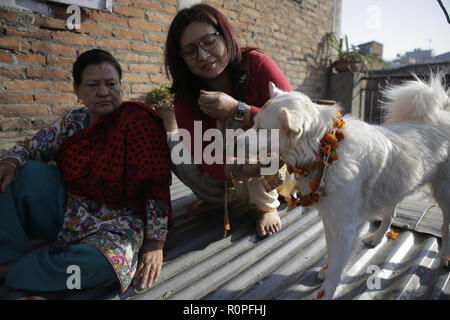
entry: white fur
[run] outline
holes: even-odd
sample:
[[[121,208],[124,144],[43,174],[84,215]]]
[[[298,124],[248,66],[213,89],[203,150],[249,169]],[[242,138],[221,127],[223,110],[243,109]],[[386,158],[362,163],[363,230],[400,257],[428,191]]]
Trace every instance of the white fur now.
[[[450,248],[449,230],[450,226],[450,162],[449,158],[450,144],[450,100],[442,83],[442,75],[434,75],[427,84],[417,78],[402,85],[387,89],[384,93],[389,102],[385,106],[388,113],[388,119],[385,125],[370,125],[357,119],[345,116],[346,125],[343,131],[345,138],[339,142],[337,150],[340,158],[330,165],[325,177],[326,193],[315,207],[319,210],[323,220],[328,252],[328,267],[323,285],[314,295],[318,298],[331,299],[340,280],[341,274],[357,241],[358,235],[364,222],[382,216],[382,222],[378,230],[363,241],[368,245],[375,246],[379,244],[391,224],[396,205],[407,195],[426,183],[431,183],[433,194],[444,214],[442,230],[442,250],[441,255],[443,264],[449,266]],[[280,155],[286,163],[299,168],[315,159],[319,147],[319,141],[332,126],[339,106],[323,106],[315,104],[304,94],[297,92],[282,92],[271,83],[269,87],[272,97],[267,107],[260,111],[255,119],[254,129],[280,129]],[[308,190],[308,178],[296,177],[298,188],[303,191]]]

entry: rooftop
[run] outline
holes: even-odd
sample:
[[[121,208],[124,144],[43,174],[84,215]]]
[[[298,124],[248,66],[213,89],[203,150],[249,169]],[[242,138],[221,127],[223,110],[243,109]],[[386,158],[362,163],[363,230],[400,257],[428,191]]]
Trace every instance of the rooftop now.
[[[0,285],[0,299],[15,299],[25,296],[36,295],[49,299],[98,299],[173,300],[235,300],[276,300],[309,299],[311,294],[321,284],[316,278],[318,269],[325,264],[327,254],[322,223],[317,211],[299,207],[294,209],[283,208],[280,212],[283,225],[283,230],[269,238],[261,239],[255,235],[255,219],[247,205],[235,202],[230,205],[231,232],[223,239],[223,208],[216,208],[194,215],[185,215],[186,207],[196,199],[190,190],[175,177],[171,190],[174,213],[174,227],[169,233],[165,248],[164,265],[158,282],[150,289],[138,291],[132,286],[123,295],[115,288],[108,288],[47,293],[15,291]],[[442,222],[441,212],[424,189],[405,199],[398,207],[394,227],[400,232],[397,241],[386,238],[375,248],[368,248],[361,243],[354,252],[335,295],[335,299],[450,299],[450,272],[440,265],[440,226]],[[366,225],[362,233],[373,232],[380,222],[374,222]]]

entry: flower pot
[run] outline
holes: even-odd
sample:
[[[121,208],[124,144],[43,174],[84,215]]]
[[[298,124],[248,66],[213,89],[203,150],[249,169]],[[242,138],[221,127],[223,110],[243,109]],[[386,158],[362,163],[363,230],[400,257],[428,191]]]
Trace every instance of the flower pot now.
[[[359,72],[362,68],[362,64],[360,61],[354,60],[338,60],[333,63],[333,65],[334,69],[338,72],[350,72],[355,73]]]

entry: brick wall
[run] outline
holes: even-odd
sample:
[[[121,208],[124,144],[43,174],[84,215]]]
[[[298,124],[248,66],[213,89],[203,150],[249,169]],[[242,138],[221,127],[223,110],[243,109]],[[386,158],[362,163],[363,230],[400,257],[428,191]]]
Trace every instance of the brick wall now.
[[[140,99],[153,88],[163,83],[169,83],[163,65],[163,53],[166,34],[169,25],[177,11],[177,0],[113,0],[113,12],[81,9],[81,29],[67,30],[66,21],[69,16],[64,5],[52,5],[53,16],[49,17],[29,11],[0,7],[0,143],[21,133],[29,134],[51,122],[66,109],[80,107],[72,89],[71,68],[76,56],[87,49],[98,47],[108,50],[118,58],[124,70],[123,91],[125,99]],[[241,0],[205,1],[219,9],[229,18],[240,37],[242,46],[257,46],[277,62],[295,89],[302,91],[315,98],[325,98],[326,79],[325,34],[333,29],[333,0],[307,0],[304,9],[294,0],[267,0],[261,1]]]

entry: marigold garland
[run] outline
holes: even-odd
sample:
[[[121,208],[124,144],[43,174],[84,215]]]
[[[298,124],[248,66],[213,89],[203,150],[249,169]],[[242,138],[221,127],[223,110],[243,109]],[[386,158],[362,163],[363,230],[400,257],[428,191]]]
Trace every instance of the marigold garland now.
[[[388,232],[387,237],[392,240],[397,240],[398,238],[399,232],[396,231],[392,229]]]
[[[306,165],[302,168],[294,168],[288,164],[287,167],[288,173],[297,175],[303,177],[307,177],[315,169],[317,169],[317,174],[314,179],[309,184],[311,191],[312,192],[304,196],[297,192],[297,198],[291,196],[290,204],[294,207],[298,205],[305,207],[310,206],[318,202],[321,196],[324,195],[324,187],[323,178],[327,168],[330,165],[340,157],[336,152],[338,146],[338,142],[344,139],[344,135],[341,129],[345,127],[345,122],[342,118],[340,112],[338,111],[338,116],[333,122],[333,129],[331,133],[327,133],[320,141],[319,153],[315,163]]]

